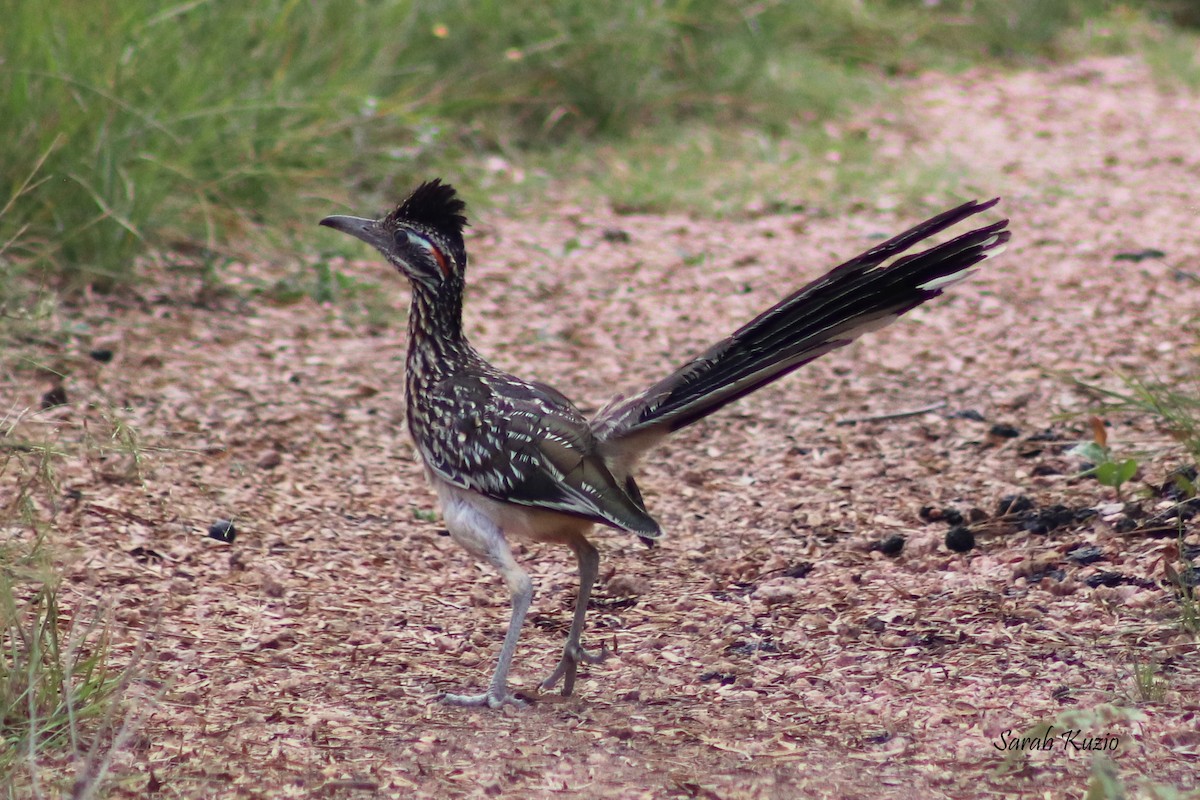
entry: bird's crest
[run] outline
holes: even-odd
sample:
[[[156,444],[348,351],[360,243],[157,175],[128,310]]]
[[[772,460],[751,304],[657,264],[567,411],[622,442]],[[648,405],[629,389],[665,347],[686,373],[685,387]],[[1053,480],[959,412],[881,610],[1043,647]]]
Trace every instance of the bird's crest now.
[[[440,179],[433,179],[422,184],[407,197],[387,218],[387,222],[393,224],[401,222],[418,224],[446,235],[461,237],[464,228],[468,223],[464,214],[466,203],[458,197],[453,185],[442,183]]]

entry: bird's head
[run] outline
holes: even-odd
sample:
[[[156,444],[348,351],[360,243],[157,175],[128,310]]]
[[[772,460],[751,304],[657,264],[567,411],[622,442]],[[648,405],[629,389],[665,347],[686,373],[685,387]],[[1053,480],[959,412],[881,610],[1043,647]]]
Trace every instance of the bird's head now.
[[[461,288],[467,260],[462,231],[467,224],[464,201],[458,198],[453,187],[436,179],[420,185],[393,211],[379,220],[340,215],[323,218],[320,224],[353,236],[373,246],[415,285],[438,292],[447,287]]]

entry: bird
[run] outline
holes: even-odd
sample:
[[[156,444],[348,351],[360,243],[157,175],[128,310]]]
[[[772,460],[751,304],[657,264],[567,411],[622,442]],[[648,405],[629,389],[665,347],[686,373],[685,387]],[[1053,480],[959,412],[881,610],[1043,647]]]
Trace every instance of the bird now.
[[[405,377],[407,425],[452,540],[500,574],[510,594],[511,616],[491,678],[484,692],[440,695],[450,705],[497,708],[527,703],[509,689],[508,674],[534,590],[531,578],[513,556],[511,542],[524,540],[562,544],[574,552],[580,580],[571,623],[557,666],[540,685],[541,692],[573,693],[579,664],[598,664],[608,652],[585,650],[581,642],[590,595],[599,572],[600,554],[588,537],[596,524],[632,534],[651,546],[664,535],[649,511],[634,476],[640,459],[667,436],[867,333],[885,326],[980,269],[981,262],[1002,252],[1011,235],[1005,218],[919,252],[907,252],[927,239],[996,205],[999,200],[965,202],[865,251],[787,296],[728,336],[640,392],[614,398],[590,418],[561,392],[543,383],[521,379],[491,364],[469,343],[462,319],[467,256],[464,238],[466,205],[453,186],[438,178],[422,183],[390,212],[376,219],[342,215],[327,216],[318,223],[372,245],[411,285]]]

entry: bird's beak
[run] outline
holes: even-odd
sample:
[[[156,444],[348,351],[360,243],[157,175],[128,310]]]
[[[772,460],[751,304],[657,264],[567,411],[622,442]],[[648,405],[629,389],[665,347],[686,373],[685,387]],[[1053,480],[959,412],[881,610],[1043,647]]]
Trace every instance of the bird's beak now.
[[[379,227],[376,220],[340,215],[323,218],[319,224],[353,236],[381,250],[385,250],[388,240]]]

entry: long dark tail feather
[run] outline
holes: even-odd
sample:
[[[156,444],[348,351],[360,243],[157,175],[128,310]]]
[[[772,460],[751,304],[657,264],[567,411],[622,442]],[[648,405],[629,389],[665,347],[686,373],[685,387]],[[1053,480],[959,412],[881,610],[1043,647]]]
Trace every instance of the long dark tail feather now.
[[[686,426],[866,333],[884,326],[973,273],[981,261],[1002,251],[1010,236],[1005,220],[974,230],[933,248],[884,263],[916,244],[998,203],[998,198],[984,203],[970,202],[932,218],[841,265],[786,298],[695,359],[638,395],[616,401],[599,414],[593,428],[601,440],[616,442],[658,431],[664,434]]]

